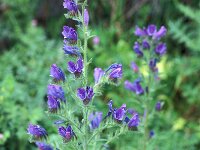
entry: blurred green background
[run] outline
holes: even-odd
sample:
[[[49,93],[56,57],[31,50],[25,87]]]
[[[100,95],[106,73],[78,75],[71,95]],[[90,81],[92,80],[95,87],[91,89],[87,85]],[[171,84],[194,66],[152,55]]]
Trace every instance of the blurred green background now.
[[[90,67],[90,82],[93,82],[93,69],[98,66],[104,68],[115,62],[122,63],[124,67],[124,76],[121,84],[117,87],[106,85],[104,88],[104,94],[95,100],[97,107],[106,113],[106,104],[109,99],[113,99],[116,106],[126,103],[130,107],[137,109],[139,106],[133,102],[134,96],[131,92],[125,90],[123,86],[123,81],[127,79],[134,80],[134,75],[130,68],[130,62],[137,60],[132,50],[132,46],[136,38],[133,33],[136,25],[141,26],[145,26],[151,23],[155,24],[159,26],[163,25],[167,26],[168,32],[166,39],[168,50],[167,54],[159,65],[161,72],[161,85],[157,90],[155,94],[155,101],[159,99],[165,102],[164,108],[156,117],[151,126],[155,132],[155,136],[149,145],[149,149],[156,150],[196,150],[200,149],[200,4],[199,0],[93,0],[89,0],[90,25],[93,34],[97,35],[100,39],[99,45],[93,45],[92,38],[89,42],[89,56],[93,58],[93,63]],[[46,89],[49,79],[49,68],[52,63],[62,64],[66,72],[66,60],[62,50],[62,39],[61,32],[63,24],[72,25],[76,24],[72,21],[66,20],[63,14],[67,11],[63,9],[62,0],[1,0],[0,3],[0,150],[20,150],[35,149],[34,144],[29,144],[26,129],[29,122],[38,123],[47,128],[50,133],[56,132],[47,118],[44,112],[46,110]],[[137,139],[137,135],[129,134],[111,145],[111,149],[134,149]]]

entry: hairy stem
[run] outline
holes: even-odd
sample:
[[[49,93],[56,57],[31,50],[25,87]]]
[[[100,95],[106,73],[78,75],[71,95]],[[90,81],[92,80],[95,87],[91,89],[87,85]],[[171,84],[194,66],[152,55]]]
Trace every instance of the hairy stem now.
[[[149,90],[148,91],[146,95],[146,99],[144,107],[145,107],[145,114],[144,118],[145,116],[144,125],[144,133],[145,131],[144,136],[144,150],[148,149],[147,148],[148,141],[149,139],[149,131],[148,127],[149,111],[150,111],[149,108],[149,104],[151,97],[151,84],[152,76],[151,69],[148,67],[149,68],[148,73],[148,81],[147,85],[149,86],[147,86]],[[149,56],[149,61],[151,57],[152,56]]]
[[[105,143],[106,146],[108,144],[117,138],[121,135],[126,133],[127,129],[126,131],[123,127],[123,130],[120,130],[120,132],[116,134]]]
[[[84,67],[84,86],[86,87],[88,84],[88,67],[87,50],[88,34],[88,27],[85,25],[84,20],[84,11],[85,7],[87,4],[87,0],[85,0],[83,5],[82,6],[82,13],[83,17],[81,18],[83,18],[82,23],[83,27],[84,41],[83,51]],[[83,149],[86,150],[88,149],[88,135],[87,131],[88,123],[88,107],[86,106],[84,106],[83,113],[84,129],[84,138]]]

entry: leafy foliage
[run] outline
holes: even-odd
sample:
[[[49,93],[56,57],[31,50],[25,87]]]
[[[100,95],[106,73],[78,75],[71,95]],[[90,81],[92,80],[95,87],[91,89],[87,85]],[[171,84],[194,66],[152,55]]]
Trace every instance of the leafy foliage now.
[[[187,22],[182,19],[178,19],[177,21],[171,21],[169,22],[170,32],[171,32],[173,37],[181,43],[183,43],[190,49],[194,51],[200,51],[199,45],[200,41],[200,27],[199,29],[200,23],[200,19],[199,21],[200,15],[200,10],[198,9],[194,9],[189,6],[186,6],[180,3],[177,3],[177,8],[183,13],[185,17],[190,18],[188,19],[192,20],[189,25],[184,23]]]
[[[19,42],[9,51],[3,54],[0,59],[1,66],[0,67],[1,73],[0,77],[1,83],[0,96],[0,108],[1,116],[0,123],[1,121],[0,133],[9,136],[4,136],[4,142],[13,140],[15,141],[8,145],[9,148],[13,147],[17,147],[20,149],[26,149],[27,142],[26,137],[27,139],[26,127],[29,122],[37,122],[42,120],[43,116],[43,112],[40,106],[43,106],[43,101],[46,90],[45,86],[46,86],[48,81],[45,80],[49,73],[49,70],[44,68],[48,68],[53,60],[59,59],[54,57],[55,51],[54,52],[55,44],[53,41],[47,41],[41,28],[29,26],[26,30],[25,34],[21,34],[19,37]],[[18,144],[18,139],[21,144]],[[37,78],[40,77],[40,80]]]

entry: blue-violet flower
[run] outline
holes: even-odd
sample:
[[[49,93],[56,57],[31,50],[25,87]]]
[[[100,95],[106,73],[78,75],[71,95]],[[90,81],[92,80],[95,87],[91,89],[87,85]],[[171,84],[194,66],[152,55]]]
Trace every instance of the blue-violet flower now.
[[[59,108],[60,110],[60,102],[54,97],[50,95],[48,97],[47,95],[48,101],[47,100],[48,107],[50,112],[54,113],[58,111]]]
[[[156,46],[155,51],[156,53],[160,55],[162,55],[166,53],[166,50],[167,48],[165,43],[160,43]]]
[[[64,0],[63,4],[64,8],[66,8],[69,12],[69,14],[73,16],[78,13],[78,9],[77,4],[73,1],[75,0]]]
[[[71,126],[69,124],[69,126],[65,128],[65,127],[62,126],[58,128],[58,132],[62,137],[64,142],[69,142],[75,135],[75,133],[73,131]]]
[[[114,120],[120,123],[122,122],[125,116],[126,112],[126,104],[122,104],[122,106],[121,107],[116,109],[116,107],[113,112],[113,116]]]
[[[52,146],[49,145],[43,142],[38,142],[37,140],[36,144],[39,150],[53,150]]]
[[[94,70],[94,74],[95,84],[98,84],[105,73],[101,68],[95,68]]]
[[[93,112],[89,115],[88,119],[90,122],[90,126],[89,124],[90,128],[90,129],[94,129],[98,128],[102,120],[102,112]]]
[[[124,84],[125,88],[131,91],[137,93],[135,94],[140,95],[144,93],[144,89],[142,87],[140,83],[141,82],[140,79],[137,79],[132,83],[128,81],[125,81]]]
[[[52,84],[48,85],[47,95],[48,94],[50,96],[52,96],[56,98],[56,99],[60,99],[61,101],[66,102],[66,101],[63,89],[61,86],[53,84]]]
[[[155,58],[153,59],[151,59],[149,63],[150,70],[151,69],[154,73],[157,69],[156,65],[157,63],[157,59]]]
[[[78,88],[77,91],[77,96],[82,100],[84,105],[87,105],[92,99],[94,95],[93,88],[92,88],[88,86],[85,88],[87,89],[83,88]]]
[[[46,130],[42,127],[38,125],[29,124],[28,128],[27,129],[27,133],[31,135],[36,139],[38,139],[45,138],[46,140],[47,134]]]
[[[147,34],[146,29],[142,29],[137,26],[136,27],[134,34],[135,34],[135,35],[140,37],[141,36],[146,36]]]
[[[153,130],[150,130],[149,134],[149,138],[152,138],[154,135],[155,134]]]
[[[64,38],[64,40],[65,38],[68,44],[72,44],[72,45],[77,43],[78,37],[77,33],[74,28],[68,27],[69,26],[64,26],[63,29],[62,34]]]
[[[139,125],[140,121],[139,116],[139,114],[135,112],[132,117],[128,122],[128,128],[131,130],[136,130]]]
[[[155,106],[155,108],[157,111],[161,111],[162,107],[162,103],[159,101],[158,101]]]
[[[116,79],[121,79],[122,77],[122,72],[123,74],[122,69],[122,65],[120,64],[113,64],[105,71],[108,72],[109,70],[109,79],[110,79],[115,82],[118,80]]]
[[[63,49],[65,54],[67,55],[76,56],[80,55],[80,52],[78,47],[76,46],[68,45],[67,40],[64,40]]]
[[[59,68],[56,64],[52,64],[51,68],[50,69],[50,75],[53,79],[55,82],[63,81],[64,82],[65,81],[65,77],[64,73],[61,68]]]
[[[151,24],[152,25],[148,25],[147,29],[147,33],[149,36],[153,36],[157,31],[157,27],[155,25]]]
[[[153,39],[157,39],[158,40],[164,36],[166,35],[167,30],[164,26],[160,26],[162,27],[158,30],[160,31],[158,31],[153,35]]]
[[[142,43],[143,50],[144,49],[150,49],[150,45],[148,41],[147,40],[143,40]]]
[[[83,59],[80,57],[79,57],[76,63],[75,63],[71,61],[68,62],[68,70],[69,72],[74,74],[76,77],[80,77],[81,74],[83,70]]]
[[[141,51],[139,42],[135,42],[133,48],[134,52],[136,53],[138,57],[143,57],[143,52]]]

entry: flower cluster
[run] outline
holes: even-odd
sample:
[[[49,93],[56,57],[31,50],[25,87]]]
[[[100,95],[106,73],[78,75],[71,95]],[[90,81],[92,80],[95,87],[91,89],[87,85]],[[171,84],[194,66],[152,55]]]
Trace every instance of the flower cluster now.
[[[112,99],[108,102],[108,113],[103,118],[103,113],[98,111],[93,103],[94,99],[100,91],[101,86],[107,83],[118,84],[123,75],[122,64],[116,63],[110,65],[106,70],[98,67],[94,69],[94,84],[90,84],[88,80],[88,69],[90,62],[88,62],[87,47],[87,40],[92,37],[88,31],[89,19],[89,13],[87,9],[85,9],[87,0],[83,3],[78,3],[78,1],[72,0],[64,0],[63,5],[67,12],[66,17],[78,21],[79,25],[76,27],[83,32],[84,37],[83,42],[79,39],[78,33],[74,27],[64,26],[62,32],[64,44],[63,49],[68,58],[68,62],[64,64],[66,65],[66,70],[62,69],[56,64],[52,64],[50,71],[50,75],[52,79],[47,88],[47,103],[49,116],[57,117],[53,124],[57,126],[57,133],[58,139],[64,143],[62,149],[66,146],[70,146],[74,149],[89,149],[99,141],[101,140],[101,134],[108,125],[110,129],[113,127],[117,130],[110,134],[115,137],[109,136],[106,143],[107,144],[112,140],[119,136],[118,131],[123,132],[131,130],[138,130],[141,120],[138,112],[132,109],[127,109],[126,104],[122,104],[120,108],[114,108]],[[153,74],[154,76],[158,74],[157,62],[159,62],[160,58],[166,51],[166,45],[159,40],[166,34],[166,29],[163,25],[158,31],[155,25],[149,25],[147,28],[141,29],[137,26],[135,33],[140,39],[134,44],[134,52],[145,61],[149,68],[149,75]],[[124,82],[125,88],[133,92],[137,95],[144,95],[149,96],[149,82],[144,82],[146,78],[140,74],[140,69],[135,62],[131,62],[131,69],[139,76],[134,82],[126,81]],[[42,126],[30,124],[26,132],[31,135],[32,139],[36,142],[37,147],[41,150],[53,150],[52,146],[40,141],[47,138],[47,132]],[[145,104],[144,118],[143,119],[145,128],[147,127],[146,123],[148,111]],[[163,104],[159,101],[154,108],[155,110],[160,111]],[[55,145],[56,149],[60,149],[60,141],[58,145],[55,140]],[[99,39],[95,39],[95,44],[99,44]],[[82,10],[79,10],[78,4],[82,5]],[[151,79],[151,75],[150,77],[147,79]],[[153,135],[151,132],[151,138]]]
[[[149,131],[148,126],[148,121],[149,115],[153,115],[152,110],[154,109],[157,111],[161,111],[163,104],[163,102],[159,101],[156,103],[155,108],[150,108],[154,105],[151,105],[153,99],[152,98],[152,94],[151,94],[154,90],[154,85],[155,85],[154,81],[158,79],[158,69],[157,64],[160,60],[162,56],[166,53],[167,48],[165,43],[161,42],[161,39],[166,35],[167,29],[163,26],[158,30],[156,26],[152,24],[147,26],[147,27],[142,29],[138,27],[136,27],[135,31],[135,35],[138,36],[138,40],[134,43],[133,49],[139,60],[143,61],[142,64],[143,64],[148,68],[147,75],[144,75],[140,68],[138,66],[135,62],[131,62],[131,68],[136,75],[138,77],[132,82],[126,80],[124,83],[125,88],[139,96],[143,95],[145,99],[139,97],[139,102],[144,109],[144,113],[142,121],[143,121],[144,127],[144,136],[146,136],[144,141],[144,145],[148,144],[148,139],[153,137],[154,133],[154,131],[153,130]],[[128,126],[133,125],[135,125],[139,123],[139,121],[131,121],[131,119],[127,118],[125,120],[129,121]],[[133,120],[137,120],[139,114],[135,113],[134,114],[132,118]]]
[[[133,49],[138,58],[142,58],[148,66],[151,71],[156,79],[158,79],[158,69],[157,64],[160,60],[161,56],[163,56],[166,52],[167,48],[165,43],[161,42],[161,38],[165,36],[167,31],[167,30],[163,25],[158,31],[157,28],[155,25],[151,24],[152,25],[148,25],[148,27],[142,29],[138,27],[136,27],[135,31],[135,35],[139,37],[137,41],[134,44]],[[145,93],[145,91],[144,89],[141,84],[142,80],[140,75],[139,78],[134,81],[133,83],[129,81],[125,81],[125,88],[137,94],[137,95],[141,95]],[[139,76],[140,74],[139,68],[135,62],[131,62],[131,67],[136,74],[137,72]],[[148,91],[148,90],[146,91],[147,93]]]
[[[108,104],[109,111],[108,112],[106,118],[112,116],[113,119],[118,123],[125,123],[127,125],[130,130],[136,130],[139,125],[140,121],[139,114],[131,109],[127,109],[126,106],[126,104],[121,104],[123,105],[119,108],[113,108],[113,102],[111,99]],[[131,116],[131,117],[128,116],[132,115]]]
[[[76,28],[80,28],[84,35],[84,45],[80,45],[78,41],[79,39],[78,33],[75,28],[67,26],[63,26],[62,34],[63,38],[63,48],[64,54],[68,57],[68,61],[66,65],[66,70],[62,69],[56,64],[52,64],[50,68],[50,76],[52,79],[50,83],[47,88],[47,103],[49,115],[56,116],[60,118],[53,122],[57,127],[58,134],[57,135],[62,138],[64,143],[72,141],[78,134],[80,142],[83,147],[87,147],[85,141],[88,135],[87,130],[89,126],[91,134],[95,129],[99,128],[101,122],[103,122],[103,113],[90,108],[93,107],[91,102],[95,96],[95,92],[99,91],[102,84],[109,83],[117,83],[122,77],[122,65],[117,63],[113,64],[104,70],[100,68],[94,68],[94,85],[88,83],[87,71],[89,64],[87,61],[87,40],[91,37],[87,31],[89,23],[89,13],[84,4],[81,11],[79,11],[77,1],[71,0],[64,0],[63,5],[66,10],[67,8],[67,14],[64,15],[71,19],[78,20],[79,24]],[[46,130],[42,126],[29,124],[27,131],[33,138],[36,143],[37,147],[42,150],[51,150],[53,149],[50,145],[40,141],[47,138],[47,134]],[[112,115],[115,121],[120,122],[124,122],[127,113],[126,107],[124,104],[121,108],[117,109],[110,107],[109,111]],[[79,123],[79,120],[74,121],[76,115],[70,106],[69,99],[72,98],[79,101],[77,106],[83,112],[77,116],[83,118]],[[136,123],[131,125],[131,122],[137,122],[137,117],[135,120],[131,118],[126,123],[130,127],[139,125]],[[100,38],[96,37],[94,44],[98,44]],[[79,87],[72,87],[71,82],[72,81]],[[65,96],[66,92],[70,98],[68,99],[67,100]],[[81,140],[80,136],[84,136]],[[69,75],[66,75],[67,71]],[[64,91],[66,87],[67,91]]]

